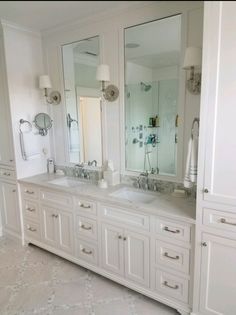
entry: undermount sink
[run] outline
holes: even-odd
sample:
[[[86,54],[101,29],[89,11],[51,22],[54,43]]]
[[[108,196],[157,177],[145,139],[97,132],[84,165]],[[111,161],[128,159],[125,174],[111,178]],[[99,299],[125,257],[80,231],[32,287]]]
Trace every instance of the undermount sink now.
[[[155,194],[147,192],[140,192],[137,190],[136,190],[129,188],[124,187],[110,194],[110,196],[119,198],[127,200],[131,202],[137,202],[147,204],[152,202],[156,200],[157,196],[156,196],[158,193]]]
[[[61,177],[63,178],[58,178],[50,181],[47,183],[57,185],[65,187],[75,187],[81,185],[85,184],[83,183],[85,182],[78,181],[78,180],[67,177]]]

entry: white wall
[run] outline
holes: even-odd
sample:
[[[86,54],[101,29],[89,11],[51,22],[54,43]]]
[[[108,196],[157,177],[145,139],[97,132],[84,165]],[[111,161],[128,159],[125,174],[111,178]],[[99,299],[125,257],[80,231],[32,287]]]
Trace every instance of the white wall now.
[[[44,73],[43,68],[42,55],[41,36],[37,33],[32,32],[12,26],[3,23],[3,30],[5,50],[7,74],[9,91],[10,104],[13,132],[17,178],[21,178],[44,172],[46,171],[46,160],[50,153],[49,136],[43,137],[39,135],[37,130],[33,127],[33,132],[38,134],[29,133],[25,134],[26,146],[26,153],[32,157],[27,161],[22,160],[19,138],[19,121],[21,118],[28,120],[32,123],[36,114],[40,112],[47,112],[48,109],[44,102],[42,91],[38,87],[38,76]],[[42,151],[44,148],[49,153],[45,155]]]
[[[183,22],[188,30],[187,34],[183,34],[186,39],[186,46],[193,45],[201,45],[202,31],[202,24],[203,2],[199,1],[182,1],[158,2],[154,2],[140,5],[115,15],[99,16],[80,23],[79,21],[63,27],[53,29],[43,33],[43,44],[45,55],[45,63],[52,78],[54,87],[61,90],[62,84],[60,45],[99,35],[100,41],[100,62],[110,65],[110,72],[111,82],[119,87],[120,91],[120,96],[118,100],[104,105],[105,115],[105,119],[104,126],[105,130],[104,139],[106,145],[104,149],[105,159],[112,159],[116,168],[120,170],[124,161],[121,153],[124,148],[122,140],[124,135],[120,125],[124,124],[123,120],[124,86],[124,28],[172,15],[179,13],[183,13]],[[193,117],[198,114],[200,101],[199,96],[191,95],[186,91],[186,112],[185,117],[180,117],[180,124],[186,118],[186,122],[183,141],[186,145],[190,134],[189,125],[191,125]],[[57,126],[55,139],[62,139],[63,131],[61,127],[64,123],[63,104],[52,109],[55,125]],[[58,163],[65,163],[66,159],[66,153],[63,147],[55,147],[54,154]],[[186,149],[184,151],[186,155]]]

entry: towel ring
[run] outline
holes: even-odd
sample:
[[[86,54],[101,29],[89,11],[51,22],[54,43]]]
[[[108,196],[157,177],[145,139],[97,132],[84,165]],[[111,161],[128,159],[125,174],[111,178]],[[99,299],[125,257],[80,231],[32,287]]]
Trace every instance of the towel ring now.
[[[191,134],[192,140],[193,138],[194,134],[194,130],[195,122],[197,124],[198,128],[198,134],[199,136],[199,131],[200,119],[198,118],[194,118],[193,122],[192,123]]]
[[[20,132],[22,132],[21,127],[21,125],[26,124],[28,124],[30,128],[31,131],[32,129],[32,125],[29,121],[22,119],[20,119],[19,123],[20,121],[20,128],[19,126]]]

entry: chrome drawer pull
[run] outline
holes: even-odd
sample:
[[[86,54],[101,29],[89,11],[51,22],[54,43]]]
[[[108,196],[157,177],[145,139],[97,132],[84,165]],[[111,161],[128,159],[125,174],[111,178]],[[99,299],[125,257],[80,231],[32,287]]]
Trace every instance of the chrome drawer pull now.
[[[87,230],[92,230],[92,227],[90,226],[88,227],[83,224],[81,226],[82,229]]]
[[[52,214],[52,217],[57,218],[58,218],[58,214],[54,215],[56,214]]]
[[[32,232],[36,232],[38,230],[36,228],[28,227],[28,230]]]
[[[220,220],[221,223],[230,225],[235,226],[236,226],[236,223],[227,222],[226,219],[222,218]]]
[[[25,190],[25,193],[30,194],[34,194],[34,192],[33,191]]]
[[[180,230],[170,230],[166,225],[164,228],[165,231],[177,234],[180,233]]]
[[[88,255],[91,255],[92,253],[91,249],[90,251],[89,251],[84,248],[83,247],[82,252]]]
[[[86,205],[82,203],[81,205],[80,203],[80,207],[88,209],[92,207],[90,205]]]
[[[11,174],[9,173],[4,172],[3,175],[7,176],[11,176]]]
[[[168,252],[165,252],[164,255],[165,257],[176,260],[179,260],[180,257],[178,255],[174,257],[169,255]]]
[[[164,285],[169,288],[174,289],[175,289],[175,290],[179,288],[179,286],[177,285],[173,286],[169,285],[167,281],[164,281],[163,285]]]
[[[33,212],[35,211],[35,208],[31,208],[29,207],[25,209],[28,211]]]

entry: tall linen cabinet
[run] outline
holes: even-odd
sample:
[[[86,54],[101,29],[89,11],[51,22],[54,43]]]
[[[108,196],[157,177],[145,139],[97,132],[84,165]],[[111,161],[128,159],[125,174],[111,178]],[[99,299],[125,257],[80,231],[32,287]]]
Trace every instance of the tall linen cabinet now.
[[[204,7],[203,69],[202,78],[201,112],[200,119],[201,128],[200,135],[199,168],[197,205],[196,248],[194,302],[193,314],[210,315],[236,315],[236,202],[236,58],[236,39],[235,35],[236,21],[236,2],[206,1]]]

